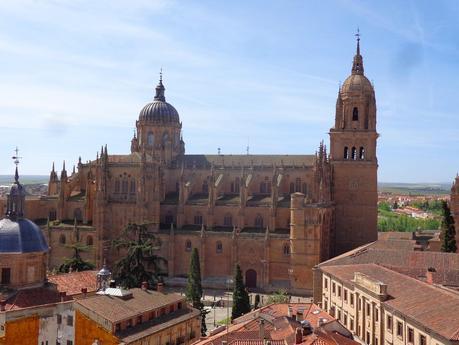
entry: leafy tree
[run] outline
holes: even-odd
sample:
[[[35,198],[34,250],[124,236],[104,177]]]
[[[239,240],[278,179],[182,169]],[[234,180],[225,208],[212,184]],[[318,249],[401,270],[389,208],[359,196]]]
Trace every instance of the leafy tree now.
[[[201,335],[205,337],[207,330],[205,320],[207,312],[204,308],[202,301],[202,295],[203,293],[201,281],[201,276],[199,254],[197,248],[193,248],[189,270],[187,286],[186,291],[186,295],[187,299],[191,302],[193,307],[201,311]]]
[[[59,272],[68,273],[70,270],[75,271],[81,271],[94,269],[95,265],[93,263],[86,261],[82,259],[80,253],[85,252],[89,250],[88,246],[85,245],[80,242],[76,242],[65,247],[73,249],[74,253],[72,257],[65,259],[63,264],[59,268]]]
[[[247,291],[243,282],[242,273],[239,265],[237,265],[235,275],[234,281],[233,298],[231,321],[247,313],[251,310],[248,292]]]
[[[161,264],[168,262],[164,258],[156,254],[161,245],[161,241],[155,237],[153,233],[149,232],[145,224],[128,224],[122,233],[120,237],[112,242],[112,247],[116,249],[125,251],[126,253],[120,260],[115,263],[114,270],[115,279],[125,288],[139,287],[143,281],[147,281],[151,286],[160,281],[159,276]]]
[[[451,214],[450,209],[446,201],[442,202],[443,213],[442,226],[441,224],[442,234],[442,245],[441,250],[444,252],[450,252],[455,253],[457,249],[457,246],[455,238],[456,233],[454,224],[454,220]]]
[[[288,303],[290,299],[290,297],[285,289],[280,289],[275,292],[275,293],[270,295],[268,299],[268,304],[277,303]]]

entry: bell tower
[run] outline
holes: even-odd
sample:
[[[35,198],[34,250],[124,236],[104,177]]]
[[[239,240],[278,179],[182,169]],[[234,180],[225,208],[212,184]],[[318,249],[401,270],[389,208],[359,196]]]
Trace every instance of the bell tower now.
[[[377,172],[378,166],[376,149],[378,134],[376,130],[376,103],[374,89],[371,83],[364,75],[363,59],[360,53],[360,34],[357,33],[357,47],[353,62],[351,74],[339,89],[336,106],[335,126],[330,129],[330,136],[331,162],[333,170],[333,197],[336,204],[334,254],[337,255],[367,243],[377,240]]]

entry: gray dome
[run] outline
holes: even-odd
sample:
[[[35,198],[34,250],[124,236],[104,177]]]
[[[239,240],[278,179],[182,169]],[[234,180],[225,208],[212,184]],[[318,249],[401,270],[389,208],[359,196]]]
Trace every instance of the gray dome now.
[[[40,228],[36,224],[29,220],[24,218],[20,218],[16,220],[12,220],[8,218],[0,219],[0,254],[5,253],[19,253],[42,252],[48,252],[48,246]]]
[[[176,109],[170,104],[164,101],[156,100],[144,106],[139,115],[139,121],[145,121],[159,123],[179,123],[179,115]]]

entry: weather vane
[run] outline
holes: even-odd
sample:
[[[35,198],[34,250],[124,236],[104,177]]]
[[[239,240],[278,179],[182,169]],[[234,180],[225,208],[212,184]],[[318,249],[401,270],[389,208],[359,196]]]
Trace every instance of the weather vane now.
[[[17,146],[15,150],[14,149],[15,155],[11,157],[14,161],[14,163],[17,167],[18,166],[20,162],[19,160],[23,157],[19,157],[19,150]]]

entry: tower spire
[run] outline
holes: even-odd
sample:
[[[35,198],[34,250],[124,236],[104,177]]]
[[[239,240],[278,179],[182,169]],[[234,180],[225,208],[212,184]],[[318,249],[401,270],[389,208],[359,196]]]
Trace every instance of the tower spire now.
[[[18,166],[20,162],[19,159],[22,158],[18,156],[19,151],[16,146],[15,155],[11,157],[14,161],[15,166],[16,164],[15,171],[15,181],[7,195],[7,203],[6,216],[13,220],[19,217],[23,217],[24,213],[25,197],[25,191],[22,185],[20,184],[19,179]]]
[[[165,98],[164,91],[165,93],[165,88],[162,81],[163,81],[163,76],[162,67],[160,70],[160,76],[158,85],[156,87],[156,94],[154,98],[155,101],[160,101],[165,102]]]
[[[360,53],[360,39],[361,35],[359,29],[360,28],[357,28],[357,32],[355,35],[357,41],[356,54],[354,57],[352,70],[352,74],[359,74],[364,75],[363,59]]]

